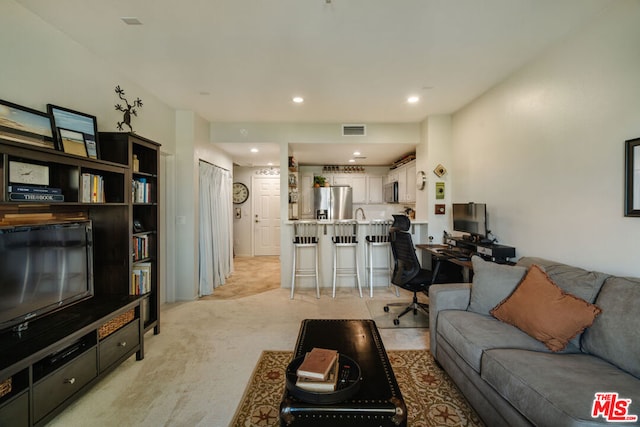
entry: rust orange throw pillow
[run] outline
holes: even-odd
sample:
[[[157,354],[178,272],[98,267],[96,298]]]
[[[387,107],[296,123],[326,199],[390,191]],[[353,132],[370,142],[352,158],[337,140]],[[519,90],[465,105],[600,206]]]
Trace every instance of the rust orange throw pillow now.
[[[563,350],[571,339],[591,325],[602,310],[598,307],[564,291],[554,283],[538,265],[532,265],[524,278],[511,295],[496,306],[490,313],[499,320],[515,326],[534,338],[542,342],[551,350],[555,352]]]

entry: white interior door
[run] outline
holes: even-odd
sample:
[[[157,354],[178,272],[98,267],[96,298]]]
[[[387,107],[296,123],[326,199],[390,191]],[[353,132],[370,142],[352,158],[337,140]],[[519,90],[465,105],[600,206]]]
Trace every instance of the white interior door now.
[[[253,195],[252,204],[254,207],[253,219],[254,237],[254,255],[258,256],[275,255],[280,255],[280,177],[260,176],[254,176],[252,184],[253,190]]]

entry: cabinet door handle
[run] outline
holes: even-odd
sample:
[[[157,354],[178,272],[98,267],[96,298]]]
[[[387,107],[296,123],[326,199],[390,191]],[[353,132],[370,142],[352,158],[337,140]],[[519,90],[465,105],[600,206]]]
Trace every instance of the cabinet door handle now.
[[[68,378],[64,380],[64,383],[67,384],[74,384],[76,380],[73,376],[72,378]]]
[[[126,341],[125,341],[118,343],[118,346],[121,347],[126,347],[126,343],[127,345]]]

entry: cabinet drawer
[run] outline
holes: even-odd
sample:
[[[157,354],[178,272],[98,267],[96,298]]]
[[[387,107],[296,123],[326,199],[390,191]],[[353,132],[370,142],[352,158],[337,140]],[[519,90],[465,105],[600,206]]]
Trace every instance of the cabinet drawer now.
[[[97,376],[96,355],[96,348],[94,347],[62,367],[36,384],[33,389],[33,408],[34,418],[36,422],[45,416],[72,395]]]
[[[100,373],[124,356],[131,353],[136,349],[140,341],[139,328],[139,319],[130,323],[100,342],[99,362]]]
[[[0,427],[9,426],[13,427],[28,426],[28,392],[25,391],[19,396],[0,407]]]

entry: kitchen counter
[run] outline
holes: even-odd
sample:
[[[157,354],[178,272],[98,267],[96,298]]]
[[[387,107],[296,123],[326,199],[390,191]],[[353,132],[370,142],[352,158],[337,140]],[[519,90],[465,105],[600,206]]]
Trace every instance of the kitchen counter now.
[[[319,282],[322,296],[331,296],[333,269],[333,263],[332,220],[317,220],[322,225],[319,229],[318,261],[319,275]],[[290,288],[292,277],[293,237],[293,224],[297,221],[285,220],[281,231],[281,287]],[[369,295],[365,263],[365,250],[366,242],[365,237],[368,233],[368,225],[372,220],[356,220],[359,225],[357,234],[358,238],[357,254],[359,266],[359,277],[364,295]],[[424,220],[412,220],[410,232],[415,244],[428,242],[428,222]],[[313,265],[313,251],[309,249],[299,251],[299,261],[304,269]],[[353,267],[353,255],[348,252],[353,249],[340,249],[340,267]],[[387,265],[387,258],[381,249],[375,248],[373,261],[374,267]],[[303,277],[297,279],[296,289],[305,288],[315,288],[314,278]],[[355,278],[347,277],[339,277],[335,287],[346,287],[355,288]],[[388,283],[387,279],[381,274],[374,274],[374,287],[386,287]]]

